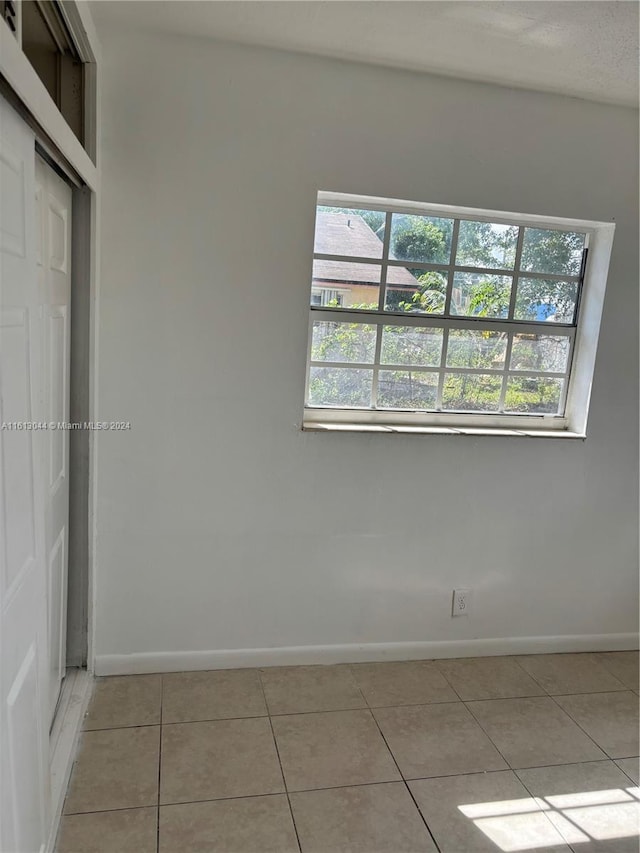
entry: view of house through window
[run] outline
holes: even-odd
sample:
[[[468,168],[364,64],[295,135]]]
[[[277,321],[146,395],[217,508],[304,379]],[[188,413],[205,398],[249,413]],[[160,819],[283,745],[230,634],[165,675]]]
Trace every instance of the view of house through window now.
[[[311,301],[310,345],[306,407],[559,417],[563,416],[571,367],[588,238],[587,233],[483,219],[443,217],[402,210],[317,206]]]

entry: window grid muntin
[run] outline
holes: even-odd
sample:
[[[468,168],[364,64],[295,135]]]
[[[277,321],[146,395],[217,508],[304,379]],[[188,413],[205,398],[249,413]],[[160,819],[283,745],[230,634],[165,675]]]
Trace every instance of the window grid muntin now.
[[[443,341],[441,355],[441,359],[439,371],[439,378],[436,399],[436,411],[441,411],[442,407],[442,398],[446,365],[446,357],[448,352],[449,338],[449,334],[450,330],[449,326],[445,326],[443,332]]]
[[[388,267],[408,267],[430,271],[442,272],[446,270],[448,275],[447,300],[443,313],[423,313],[415,312],[410,316],[437,317],[447,319],[484,319],[469,315],[459,315],[449,313],[453,280],[452,276],[457,272],[481,274],[495,276],[505,276],[513,280],[510,299],[509,314],[504,318],[491,318],[503,322],[532,324],[537,323],[544,327],[576,327],[577,317],[584,275],[543,274],[530,272],[499,269],[413,262],[400,262],[393,260],[378,261],[378,266],[383,265],[378,304],[383,306],[386,299],[386,279]],[[529,279],[551,280],[561,282],[575,282],[577,286],[573,321],[565,323],[555,322],[551,324],[546,321],[526,320],[522,321],[514,318],[517,285],[520,278]],[[395,312],[384,308],[372,309],[354,309],[347,306],[330,310],[352,312],[356,311],[360,314],[382,312],[388,316],[405,316],[406,312]],[[346,261],[352,260],[356,263],[372,263],[370,259],[355,257],[351,259],[345,256],[315,254],[313,259]],[[384,291],[382,280],[384,278]]]
[[[520,214],[510,214],[503,211],[485,211],[474,208],[446,205],[433,205],[424,203],[395,200],[385,200],[362,196],[356,197],[350,195],[320,191],[318,195],[317,206],[347,209],[397,213],[443,219],[483,222],[513,226],[579,233],[586,235],[593,233],[593,227],[581,220],[561,219],[550,221],[551,217]]]
[[[380,265],[381,269],[377,310],[311,306],[308,358],[305,388],[305,406],[312,409],[351,410],[365,412],[394,412],[443,415],[467,414],[535,419],[564,419],[572,367],[576,332],[588,250],[589,231],[578,228],[547,227],[547,230],[585,235],[579,275],[544,273],[521,269],[525,229],[542,227],[535,222],[518,222],[497,216],[452,215],[426,208],[401,208],[369,204],[367,210],[378,210],[385,213],[385,225],[382,258],[314,253],[314,261],[318,259]],[[358,319],[347,321],[377,324],[374,364],[362,365],[362,369],[372,370],[371,407],[364,407],[308,405],[310,367],[356,367],[356,363],[314,361],[311,357],[311,341],[314,316],[320,312],[331,316],[321,318],[333,322],[347,322],[337,316],[348,314]],[[449,219],[453,220],[449,264],[395,259],[389,257],[393,213]],[[467,266],[455,264],[461,221],[484,222],[518,227],[514,264],[511,269]],[[385,309],[387,297],[387,272],[389,267],[420,269],[447,272],[447,286],[443,313],[389,311]],[[486,318],[458,315],[450,312],[455,272],[508,276],[512,280],[507,318]],[[383,325],[409,325],[444,328],[440,367],[380,364]],[[572,322],[550,322],[543,320],[518,320],[514,318],[519,278],[577,282]],[[446,367],[450,329],[454,328],[474,328],[480,331],[499,331],[507,334],[504,369]],[[439,374],[435,409],[381,409],[377,407],[379,370]],[[509,370],[509,366],[514,337],[519,333],[542,335],[541,328],[550,336],[565,336],[569,338],[566,372]],[[459,410],[442,408],[442,395],[446,373],[501,375],[502,380],[498,410]],[[529,376],[563,380],[557,412],[553,414],[505,412],[507,384],[511,376],[525,378]]]
[[[315,409],[353,409],[363,411],[398,411],[440,414],[467,413],[472,410],[442,408],[442,392],[446,374],[501,376],[502,382],[498,409],[486,412],[486,414],[525,418],[529,417],[562,418],[564,414],[575,341],[575,327],[563,326],[560,330],[558,324],[520,323],[515,324],[504,320],[479,321],[468,318],[455,318],[450,321],[438,315],[398,315],[403,322],[388,323],[388,313],[368,312],[367,325],[377,325],[374,362],[354,362],[312,359],[309,352],[307,375],[307,386],[311,367],[321,367],[342,369],[349,368],[372,371],[372,405],[368,407],[338,406],[331,404],[310,406],[308,402],[308,386],[305,398],[307,407]],[[385,325],[415,326],[421,328],[437,327],[443,329],[443,341],[439,366],[384,363],[380,362],[382,331]],[[380,370],[389,371],[439,374],[436,409],[381,409],[377,407],[378,374]],[[504,368],[481,368],[446,366],[450,330],[456,328],[469,329],[479,331],[499,331],[507,335]],[[549,337],[568,337],[567,369],[563,372],[539,370],[517,370],[509,367],[514,336],[525,333],[540,335],[541,324],[547,331]],[[563,380],[557,414],[535,413],[531,414],[505,411],[505,403],[507,383],[510,377],[556,379]],[[346,312],[335,309],[313,309],[310,318],[309,337],[312,341],[313,322],[362,322],[362,311]],[[349,313],[348,321],[335,315]],[[475,414],[483,414],[478,410],[473,410]]]
[[[507,319],[513,319],[515,312],[519,279],[519,274],[521,264],[525,230],[525,226],[520,226],[517,239],[514,263],[514,276],[512,282],[512,287],[510,295],[510,302],[507,315]],[[502,390],[501,401],[502,403],[506,390],[506,382]],[[507,356],[510,357],[510,346]],[[512,341],[512,336],[510,336],[509,341]],[[575,306],[574,308],[574,319],[575,317]]]
[[[447,290],[445,296],[445,301],[443,309],[443,316],[449,316],[450,312],[454,278],[455,272],[455,268],[453,262],[457,253],[460,221],[455,218],[453,226],[451,245],[450,263],[448,270],[448,275]],[[442,387],[442,383],[439,383],[439,395],[441,399]]]

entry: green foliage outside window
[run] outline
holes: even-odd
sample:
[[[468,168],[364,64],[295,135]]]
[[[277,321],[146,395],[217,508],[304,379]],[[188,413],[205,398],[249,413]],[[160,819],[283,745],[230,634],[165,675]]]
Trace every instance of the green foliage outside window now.
[[[515,319],[573,322],[577,291],[576,282],[527,277],[527,271],[573,276],[580,273],[584,236],[575,233],[525,228],[515,310]],[[421,369],[416,369],[416,341],[399,331],[408,327],[397,327],[399,332],[385,335],[385,364],[412,365],[405,370],[380,371],[378,406],[410,409],[433,408],[435,399],[434,373],[428,367],[439,367],[432,354],[419,362]],[[450,264],[452,220],[394,214],[389,257],[416,262]],[[518,228],[482,222],[461,221],[455,262],[460,265],[513,271]],[[310,403],[340,406],[370,406],[372,370],[351,370],[340,368],[313,368],[310,377]],[[375,344],[375,326],[337,322],[323,324],[323,332],[314,343],[312,360],[372,363]],[[500,400],[502,375],[449,373],[445,372],[442,395],[443,410],[496,411]],[[388,289],[386,310],[435,315],[443,313],[447,287],[447,277],[438,271],[411,269],[417,284],[412,293],[406,286]],[[537,414],[558,412],[562,380],[551,377],[512,377],[508,379],[505,395],[505,411]],[[448,352],[447,367],[464,366],[491,371],[503,369],[508,333],[482,331],[466,337],[464,362],[456,366],[455,346]],[[477,317],[506,317],[512,293],[493,276],[474,273],[473,283],[467,288],[464,314]],[[553,323],[549,321],[539,336],[532,336],[531,353],[518,369],[549,370],[549,352]],[[355,210],[380,237],[384,227],[385,213]],[[378,304],[362,303],[349,308],[377,310]]]

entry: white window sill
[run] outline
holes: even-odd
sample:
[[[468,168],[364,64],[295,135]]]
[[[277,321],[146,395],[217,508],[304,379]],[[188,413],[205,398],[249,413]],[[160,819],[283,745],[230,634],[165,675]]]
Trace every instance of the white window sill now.
[[[564,430],[547,430],[537,429],[521,430],[500,428],[417,426],[371,424],[357,423],[335,423],[319,421],[307,421],[302,426],[303,431],[324,432],[351,432],[374,433],[441,435],[459,435],[533,438],[562,439],[577,439],[582,440],[586,439],[586,434]]]

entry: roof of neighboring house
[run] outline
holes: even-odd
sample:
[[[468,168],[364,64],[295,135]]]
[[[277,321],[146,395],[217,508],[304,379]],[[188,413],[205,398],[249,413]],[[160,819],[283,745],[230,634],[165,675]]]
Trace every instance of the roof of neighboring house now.
[[[382,257],[382,241],[359,214],[330,213],[318,211],[316,218],[315,245],[314,249],[316,253],[373,258],[374,264],[318,259],[314,260],[313,274],[315,282],[324,281],[379,285],[380,267],[374,262]],[[404,267],[388,267],[387,282],[391,284],[404,285],[415,289],[419,284],[415,277]]]

